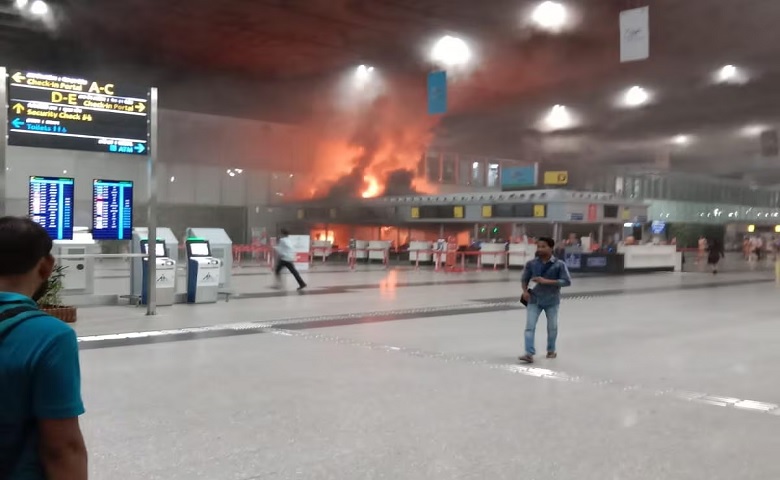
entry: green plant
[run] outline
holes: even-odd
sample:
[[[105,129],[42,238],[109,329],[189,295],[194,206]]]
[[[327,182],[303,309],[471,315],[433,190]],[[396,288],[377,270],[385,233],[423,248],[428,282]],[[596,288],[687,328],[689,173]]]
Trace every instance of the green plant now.
[[[51,276],[48,281],[46,290],[43,296],[38,301],[38,305],[43,308],[54,308],[63,306],[62,303],[62,295],[61,293],[64,288],[63,279],[64,279],[66,267],[59,264],[56,264]]]

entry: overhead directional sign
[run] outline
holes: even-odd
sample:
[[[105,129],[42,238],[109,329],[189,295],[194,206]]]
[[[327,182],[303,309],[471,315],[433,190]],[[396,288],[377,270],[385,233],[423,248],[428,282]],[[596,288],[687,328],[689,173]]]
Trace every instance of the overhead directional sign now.
[[[8,145],[141,155],[146,155],[149,149],[149,117],[150,109],[148,89],[122,84],[33,72],[11,70],[8,79]]]

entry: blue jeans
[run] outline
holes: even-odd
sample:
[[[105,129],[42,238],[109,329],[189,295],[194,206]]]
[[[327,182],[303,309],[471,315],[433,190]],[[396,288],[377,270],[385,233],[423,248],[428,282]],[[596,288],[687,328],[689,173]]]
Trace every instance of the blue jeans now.
[[[532,303],[527,306],[527,322],[525,332],[525,350],[527,354],[535,355],[535,334],[537,323],[543,311],[547,320],[547,352],[556,352],[556,343],[558,331],[558,320],[559,304],[548,306],[542,306]]]

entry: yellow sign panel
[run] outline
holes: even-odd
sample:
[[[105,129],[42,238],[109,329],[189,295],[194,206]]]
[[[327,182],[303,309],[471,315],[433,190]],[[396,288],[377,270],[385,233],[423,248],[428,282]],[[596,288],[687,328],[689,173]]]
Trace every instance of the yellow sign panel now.
[[[420,217],[420,208],[418,207],[412,207],[411,210],[411,218],[415,219],[419,219]]]
[[[622,219],[625,220],[629,220],[631,216],[631,213],[629,209],[623,209],[622,215]]]
[[[453,215],[454,219],[455,218],[461,219],[465,217],[465,210],[464,206],[454,206]]]
[[[546,218],[546,205],[544,204],[540,204],[538,205],[534,205],[534,217],[537,218]]]
[[[492,205],[483,205],[482,208],[482,217],[485,218],[491,218],[493,213],[492,209]]]
[[[544,185],[568,185],[568,171],[549,171],[544,173]]]

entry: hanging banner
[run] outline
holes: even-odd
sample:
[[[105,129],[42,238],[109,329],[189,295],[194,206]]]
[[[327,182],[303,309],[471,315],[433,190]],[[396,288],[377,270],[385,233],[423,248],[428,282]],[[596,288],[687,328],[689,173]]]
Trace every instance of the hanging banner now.
[[[650,52],[649,37],[650,33],[649,28],[649,7],[643,7],[620,12],[620,57],[621,63],[626,62],[639,61],[648,59]]]
[[[447,76],[446,71],[436,71],[430,73],[428,76],[428,84],[427,88],[428,94],[428,110],[430,115],[444,114],[447,110]]]

